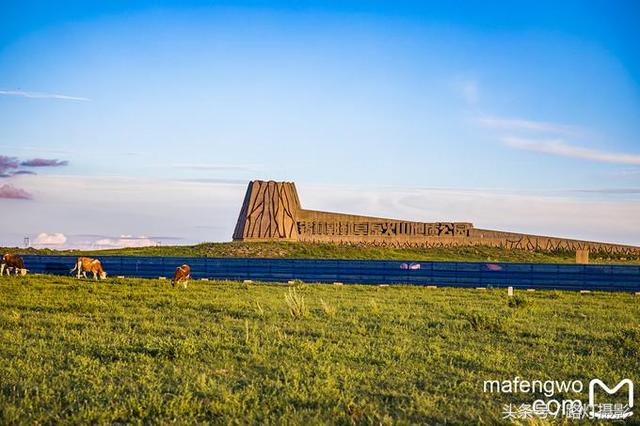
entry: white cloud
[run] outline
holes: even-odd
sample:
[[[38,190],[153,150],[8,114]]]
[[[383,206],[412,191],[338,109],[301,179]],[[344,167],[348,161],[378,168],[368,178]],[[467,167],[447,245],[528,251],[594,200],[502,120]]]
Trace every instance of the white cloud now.
[[[183,163],[181,164],[176,164],[172,165],[173,168],[194,170],[211,171],[254,171],[260,167],[250,165],[246,165],[218,164],[196,163]]]
[[[237,183],[206,183],[136,178],[110,177],[85,177],[57,175],[13,176],[13,182],[34,194],[33,208],[26,209],[18,203],[5,203],[0,206],[3,219],[0,223],[0,245],[21,245],[24,235],[32,235],[42,229],[54,229],[64,233],[68,238],[64,248],[99,248],[95,243],[101,239],[101,247],[105,248],[115,244],[128,245],[155,244],[157,240],[167,245],[178,241],[183,244],[207,241],[219,241],[230,240],[244,196],[247,182]],[[132,236],[121,238],[122,235],[146,236],[150,241],[134,241]],[[172,242],[161,236],[171,235]],[[118,241],[128,237],[129,241]]]
[[[513,137],[506,137],[502,139],[506,145],[514,148],[553,155],[594,161],[621,164],[640,165],[640,155],[623,153],[609,152],[567,144],[561,139],[537,139]]]
[[[600,188],[598,189],[584,189],[574,190],[574,192],[587,193],[609,194],[618,195],[640,194],[640,188]]]
[[[627,169],[618,170],[617,173],[618,175],[623,176],[635,176],[640,175],[640,168],[625,168]]]
[[[617,243],[640,245],[640,229],[637,225],[640,214],[640,200],[617,197],[611,198],[605,195],[564,192],[534,192],[526,193],[501,190],[475,189],[413,189],[358,187],[350,188],[298,185],[302,204],[304,208],[428,222],[437,221],[455,221],[472,222],[476,227],[481,228]]]
[[[6,150],[4,152],[13,152],[17,151],[24,152],[36,152],[40,154],[53,154],[64,155],[71,154],[72,151],[60,149],[54,149],[42,147],[29,146],[19,145],[0,144],[0,149]]]
[[[474,121],[484,127],[497,130],[518,132],[521,136],[503,136],[501,139],[504,144],[512,148],[563,157],[608,163],[632,165],[640,165],[640,154],[616,152],[600,150],[569,143],[562,137],[583,136],[589,133],[586,129],[575,126],[546,122],[485,116],[474,119]],[[633,169],[629,170],[626,174],[633,174]],[[548,137],[538,137],[544,135]]]
[[[5,96],[13,96],[29,98],[46,99],[70,100],[75,101],[90,101],[90,99],[85,97],[81,97],[64,95],[59,94],[36,92],[32,92],[17,90],[0,90],[0,95]]]
[[[475,118],[475,122],[486,128],[502,130],[529,131],[568,135],[577,135],[584,134],[585,130],[577,126],[566,125],[554,123],[513,118],[494,117],[488,116]]]
[[[23,237],[38,229],[57,229],[67,237],[64,247],[93,248],[107,248],[117,246],[136,246],[163,241],[163,245],[174,243],[156,236],[169,235],[179,238],[182,244],[210,241],[230,241],[246,189],[246,184],[178,182],[147,179],[42,175],[11,178],[28,190],[38,192],[37,207],[26,209],[14,202],[2,206],[3,219],[0,223],[0,245],[20,245]],[[297,184],[303,208],[420,221],[468,221],[483,228],[640,245],[640,229],[637,225],[640,214],[640,202],[635,194],[620,194],[614,197],[597,193],[556,192],[518,193],[502,190],[464,189],[381,188],[370,186],[321,186],[302,183]]]
[[[63,245],[67,242],[67,237],[62,233],[41,233],[37,235],[37,236],[33,244],[35,247],[39,247],[43,248],[46,247],[50,247],[59,248],[57,247]]]
[[[144,236],[135,237],[130,235],[122,235],[118,238],[103,238],[95,241],[94,245],[98,248],[114,248],[137,247],[157,246],[159,242]]]

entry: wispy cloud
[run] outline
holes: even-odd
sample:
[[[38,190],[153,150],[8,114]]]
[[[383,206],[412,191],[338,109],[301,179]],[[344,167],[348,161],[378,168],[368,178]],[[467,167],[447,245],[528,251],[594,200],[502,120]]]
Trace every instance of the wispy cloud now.
[[[256,166],[248,165],[218,164],[196,163],[183,163],[179,164],[173,164],[172,166],[173,168],[194,170],[211,171],[254,171],[258,168]]]
[[[85,97],[71,96],[59,94],[38,92],[32,92],[17,90],[0,90],[0,95],[5,96],[11,96],[28,98],[43,99],[72,100],[70,101],[90,101],[90,99]]]
[[[39,248],[50,248],[59,250],[68,249],[90,250],[132,247],[156,246],[164,244],[176,244],[184,239],[180,237],[168,236],[135,236],[124,234],[117,236],[93,234],[70,234],[58,232],[44,232],[37,234],[31,234],[33,246]]]
[[[640,175],[640,168],[627,168],[625,169],[619,170],[617,174],[621,176],[635,176]]]
[[[0,185],[0,199],[11,199],[24,200],[28,200],[32,199],[32,195],[28,192],[22,189],[13,186],[8,184]]]
[[[57,167],[66,166],[69,164],[67,160],[50,159],[34,158],[34,159],[22,161],[19,165],[26,167]]]
[[[486,128],[500,130],[523,131],[529,131],[550,133],[566,135],[575,135],[584,134],[585,130],[577,126],[568,125],[548,122],[528,120],[515,118],[509,118],[486,116],[475,118],[475,122]]]
[[[140,236],[146,236],[149,241],[171,244],[163,235],[178,237],[182,243],[229,240],[246,190],[246,181],[241,184],[215,183],[208,184],[136,177],[43,175],[16,177],[11,183],[31,193],[38,208],[25,209],[26,202],[0,200],[0,240],[14,238],[18,245],[25,234],[31,234],[34,239],[38,232],[63,232],[69,238],[63,247],[81,247],[106,248],[113,244],[150,244]],[[78,234],[98,234],[94,237],[80,238],[71,237]],[[199,226],[216,225],[210,229],[203,229]],[[15,223],[20,223],[20,232],[15,227]],[[189,220],[185,222],[185,212],[188,212]],[[98,240],[110,240],[98,245]],[[135,237],[120,237],[131,234]]]
[[[7,177],[6,176],[9,171],[17,168],[19,164],[17,158],[13,157],[4,156],[0,155],[0,175]]]
[[[556,156],[607,163],[633,165],[640,165],[640,154],[609,151],[590,148],[571,143],[566,140],[578,136],[584,137],[590,133],[587,129],[577,126],[548,122],[489,116],[482,116],[473,120],[478,124],[486,128],[512,132],[519,136],[503,136],[501,139],[504,144],[512,148]]]
[[[140,247],[155,246],[159,245],[159,242],[150,238],[145,236],[141,236],[137,237],[129,235],[122,235],[119,237],[105,238],[97,240],[94,243],[97,248],[113,248],[136,247]]]
[[[349,188],[332,186],[318,186],[302,184],[298,189],[304,197],[303,207],[308,209],[341,212],[380,217],[388,217],[419,221],[455,221],[472,222],[478,228],[493,229],[598,241],[640,244],[640,230],[637,225],[640,212],[640,202],[634,197],[609,197],[604,194],[594,194],[588,197],[567,191],[524,191],[484,189],[460,189],[428,190],[408,188],[396,188],[382,189],[373,185]]]
[[[38,209],[25,209],[23,203],[5,201],[1,207],[0,236],[7,240],[12,237],[18,245],[26,232],[34,236],[42,230],[64,232],[68,239],[64,246],[96,248],[98,240],[107,239],[101,247],[105,248],[121,239],[123,244],[141,244],[142,236],[147,236],[149,240],[164,242],[164,237],[154,236],[163,234],[180,236],[185,244],[205,241],[229,241],[246,189],[246,184],[234,185],[221,183],[204,185],[196,183],[140,178],[85,177],[53,175],[18,178],[25,190],[37,194]],[[528,191],[499,190],[483,188],[454,189],[384,188],[375,185],[351,186],[299,184],[304,208],[421,221],[470,221],[480,228],[500,229],[546,235],[555,235],[590,240],[640,244],[640,230],[637,225],[640,212],[639,195],[611,196],[571,192],[565,188],[561,192],[544,190]],[[75,232],[91,234],[84,238],[72,238]],[[20,222],[21,232],[16,231],[15,224]],[[185,212],[188,212],[189,220],[185,222]]]
[[[21,170],[20,167],[38,168],[45,167],[59,167],[66,166],[70,163],[65,160],[37,158],[20,161],[15,157],[4,156],[0,155],[0,178],[6,178],[21,175],[35,175],[36,173],[30,170]]]
[[[49,148],[32,146],[17,145],[1,144],[0,149],[7,151],[14,152],[18,151],[25,152],[36,152],[39,154],[47,153],[45,154],[67,155],[72,153],[68,150],[58,149],[53,149]]]
[[[35,171],[20,169],[22,167],[38,168],[43,167],[59,167],[68,165],[68,161],[64,160],[36,158],[28,160],[20,161],[16,157],[0,156],[0,178],[10,178],[22,176],[36,175]],[[0,198],[9,199],[22,199],[29,200],[34,197],[27,191],[7,184],[0,186]]]
[[[11,172],[10,174],[11,176],[24,175],[36,175],[37,173],[27,170],[17,170],[19,171]]]
[[[206,183],[219,184],[225,184],[246,185],[248,180],[244,179],[208,178],[190,178],[188,179],[179,179],[176,181],[181,182]]]
[[[513,137],[506,137],[501,140],[508,146],[519,149],[543,153],[551,155],[611,163],[622,164],[640,165],[640,155],[604,151],[567,144],[561,139],[537,139]]]
[[[41,233],[37,235],[37,236],[34,242],[34,246],[38,247],[51,246],[59,246],[65,244],[67,238],[65,234],[61,233]]]
[[[583,189],[571,190],[574,192],[584,193],[607,194],[618,194],[623,195],[636,194],[640,194],[640,188],[601,188],[599,189]]]

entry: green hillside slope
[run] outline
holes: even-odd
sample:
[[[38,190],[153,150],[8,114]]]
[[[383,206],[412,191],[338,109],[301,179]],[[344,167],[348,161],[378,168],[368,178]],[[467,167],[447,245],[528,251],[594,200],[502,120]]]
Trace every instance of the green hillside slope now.
[[[224,243],[203,243],[195,245],[146,247],[87,251],[70,250],[60,251],[45,249],[29,249],[7,248],[0,249],[4,252],[12,252],[26,254],[60,254],[101,256],[112,255],[164,256],[207,257],[247,257],[272,258],[356,259],[446,261],[470,261],[571,263],[575,262],[575,254],[571,252],[554,253],[504,249],[492,247],[456,247],[427,249],[421,248],[383,248],[367,246],[282,242],[226,242]],[[615,256],[606,258],[592,256],[591,263],[638,263],[640,259]]]

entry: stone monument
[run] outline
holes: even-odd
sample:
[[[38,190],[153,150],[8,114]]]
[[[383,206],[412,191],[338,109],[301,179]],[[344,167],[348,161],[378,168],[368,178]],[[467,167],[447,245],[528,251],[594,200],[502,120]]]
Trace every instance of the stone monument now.
[[[426,248],[456,246],[488,246],[515,249],[550,251],[584,251],[597,254],[640,255],[640,247],[507,232],[475,228],[471,222],[418,222],[302,209],[294,182],[255,181],[249,183],[233,236],[233,241],[265,241],[269,240],[358,244],[388,247],[422,247]]]

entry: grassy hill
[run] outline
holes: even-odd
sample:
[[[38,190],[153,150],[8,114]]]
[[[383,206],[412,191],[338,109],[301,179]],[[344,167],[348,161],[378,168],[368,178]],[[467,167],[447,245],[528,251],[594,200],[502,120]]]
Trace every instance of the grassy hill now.
[[[622,377],[640,381],[640,337],[638,296],[623,293],[517,292],[515,298],[507,298],[506,291],[395,286],[363,286],[247,284],[228,282],[192,282],[187,290],[175,289],[160,280],[112,279],[100,283],[59,276],[1,277],[0,282],[0,424],[488,424],[503,423],[503,404],[530,403],[544,395],[484,393],[483,380],[527,379],[581,380],[586,388],[580,395],[568,392],[555,397],[587,400],[587,384],[594,376],[612,385]]]
[[[205,243],[187,246],[168,246],[82,251],[73,250],[59,251],[47,249],[34,249],[2,248],[3,252],[10,252],[36,254],[60,254],[101,256],[116,255],[165,256],[206,257],[247,257],[270,258],[306,258],[329,259],[361,259],[443,261],[470,261],[571,263],[575,262],[575,253],[571,252],[550,253],[521,250],[512,250],[490,247],[458,247],[426,249],[422,248],[382,248],[358,245],[344,245],[313,243],[279,242],[226,242],[224,243]],[[592,255],[591,263],[638,263],[640,259],[620,256],[605,257],[596,257]]]

